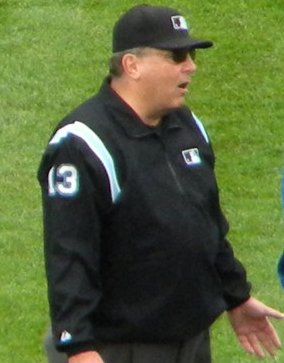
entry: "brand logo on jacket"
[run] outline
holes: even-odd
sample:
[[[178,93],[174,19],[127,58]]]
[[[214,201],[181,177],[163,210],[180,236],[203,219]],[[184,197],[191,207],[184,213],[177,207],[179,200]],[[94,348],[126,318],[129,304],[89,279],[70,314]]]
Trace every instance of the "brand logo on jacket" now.
[[[185,163],[189,166],[197,165],[201,163],[201,160],[198,148],[193,148],[191,149],[183,150],[182,153]]]
[[[63,344],[67,344],[71,342],[72,340],[72,336],[69,332],[65,330],[65,331],[62,332],[60,338],[60,342]]]

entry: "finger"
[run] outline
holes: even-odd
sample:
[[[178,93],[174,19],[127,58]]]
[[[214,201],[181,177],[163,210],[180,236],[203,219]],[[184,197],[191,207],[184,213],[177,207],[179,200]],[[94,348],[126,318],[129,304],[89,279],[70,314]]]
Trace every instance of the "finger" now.
[[[253,350],[254,354],[260,358],[264,358],[265,356],[265,354],[261,346],[260,342],[258,338],[255,334],[250,334],[248,338],[248,340]]]
[[[272,345],[276,347],[276,348],[280,348],[281,346],[281,342],[279,337],[276,331],[270,321],[267,318],[267,325],[263,332],[264,333],[266,338],[265,340],[270,341]]]
[[[269,336],[268,338],[266,334],[264,334],[261,333],[257,335],[257,340],[258,338],[259,343],[263,348],[266,351],[270,354],[270,356],[274,357],[276,354],[276,349],[278,348],[270,338]]]
[[[239,338],[238,339],[240,344],[245,351],[250,354],[255,355],[255,353],[254,349],[246,336],[242,335],[237,337]]]
[[[267,318],[266,321],[266,326],[261,330],[255,333],[255,336],[259,343],[271,356],[275,356],[276,352],[276,349],[280,347],[281,343],[279,338],[273,326]]]

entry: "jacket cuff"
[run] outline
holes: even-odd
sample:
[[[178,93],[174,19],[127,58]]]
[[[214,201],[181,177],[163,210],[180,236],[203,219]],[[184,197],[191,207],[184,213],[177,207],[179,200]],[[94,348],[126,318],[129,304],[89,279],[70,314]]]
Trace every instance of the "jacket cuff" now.
[[[90,343],[86,343],[84,344],[78,344],[66,347],[63,350],[61,346],[58,350],[63,353],[67,354],[68,358],[77,354],[78,354],[89,351],[95,351],[94,346],[94,345]]]
[[[229,311],[232,310],[237,307],[241,305],[247,301],[251,296],[249,293],[247,296],[241,299],[237,299],[229,300],[231,299],[227,300],[229,299],[225,300],[227,301],[227,309],[225,310]]]

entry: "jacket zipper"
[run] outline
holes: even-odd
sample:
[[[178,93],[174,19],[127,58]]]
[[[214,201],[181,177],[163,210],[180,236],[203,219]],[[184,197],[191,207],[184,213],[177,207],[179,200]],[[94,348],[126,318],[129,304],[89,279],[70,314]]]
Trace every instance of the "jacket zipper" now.
[[[180,194],[185,195],[185,193],[184,189],[181,184],[178,177],[176,172],[171,161],[170,160],[168,155],[166,151],[165,152],[166,158],[168,167],[176,185],[178,190]]]
[[[166,158],[167,165],[171,175],[172,175],[174,181],[178,191],[181,195],[185,195],[185,191],[180,182],[178,176],[172,163],[167,152],[165,143],[164,142],[163,137],[158,133],[156,133],[157,140],[158,138],[163,148],[164,153]]]

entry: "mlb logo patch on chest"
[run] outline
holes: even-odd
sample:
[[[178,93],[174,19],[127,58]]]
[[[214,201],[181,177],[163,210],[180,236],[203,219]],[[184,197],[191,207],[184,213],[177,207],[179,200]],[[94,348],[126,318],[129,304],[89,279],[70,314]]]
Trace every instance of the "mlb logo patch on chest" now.
[[[183,150],[182,153],[184,160],[186,164],[186,165],[190,166],[197,165],[201,163],[201,160],[198,148],[193,148],[191,149]]]

